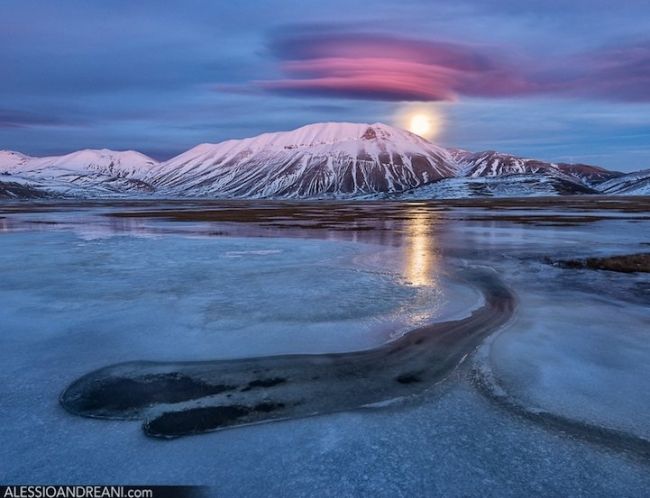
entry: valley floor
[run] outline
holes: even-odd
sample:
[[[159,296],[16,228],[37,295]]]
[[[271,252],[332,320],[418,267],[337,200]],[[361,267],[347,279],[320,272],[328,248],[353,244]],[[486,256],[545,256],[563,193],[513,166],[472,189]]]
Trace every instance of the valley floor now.
[[[68,483],[202,484],[219,496],[647,496],[650,485],[650,272],[645,255],[650,252],[650,198],[561,197],[526,199],[481,199],[431,202],[111,201],[41,201],[0,203],[0,347],[4,357],[0,389],[0,476],[3,483],[55,482]],[[178,362],[309,354],[319,362],[320,355],[375,349],[429,323],[462,321],[484,305],[486,297],[459,277],[460,273],[493,272],[516,297],[516,310],[508,322],[466,353],[442,378],[409,386],[401,395],[397,384],[388,389],[372,384],[382,402],[350,409],[346,376],[327,380],[331,404],[309,398],[322,386],[314,377],[300,386],[302,400],[318,409],[283,420],[168,440],[146,437],[140,420],[100,420],[76,416],[63,409],[58,397],[73,382],[95,370],[127,361]],[[575,262],[615,255],[637,255],[632,273],[597,270]],[[286,387],[270,385],[252,393],[261,400],[274,400]]]

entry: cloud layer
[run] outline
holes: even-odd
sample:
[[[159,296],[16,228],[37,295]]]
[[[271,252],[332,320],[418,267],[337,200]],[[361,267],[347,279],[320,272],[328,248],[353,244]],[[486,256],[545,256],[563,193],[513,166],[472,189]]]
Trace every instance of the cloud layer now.
[[[476,97],[515,97],[529,95],[554,95],[566,97],[589,97],[620,101],[650,101],[650,41],[599,50],[568,57],[546,60],[529,55],[525,58],[503,48],[424,40],[408,39],[376,34],[353,34],[329,32],[322,34],[305,34],[275,39],[271,45],[272,54],[279,59],[284,78],[256,82],[257,86],[269,91],[293,95],[322,96],[394,101],[449,101],[463,96]]]

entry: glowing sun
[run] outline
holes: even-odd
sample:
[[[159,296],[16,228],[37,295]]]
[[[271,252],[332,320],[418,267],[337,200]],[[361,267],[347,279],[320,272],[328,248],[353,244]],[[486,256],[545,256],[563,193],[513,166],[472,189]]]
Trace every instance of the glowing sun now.
[[[425,139],[430,140],[434,138],[440,133],[443,122],[442,117],[438,109],[432,106],[418,105],[420,106],[408,106],[400,110],[397,117],[398,124],[401,128],[406,129],[415,134]]]
[[[423,114],[416,114],[411,117],[409,124],[409,130],[414,133],[423,137],[425,137],[431,132],[432,126],[431,119],[427,116]]]

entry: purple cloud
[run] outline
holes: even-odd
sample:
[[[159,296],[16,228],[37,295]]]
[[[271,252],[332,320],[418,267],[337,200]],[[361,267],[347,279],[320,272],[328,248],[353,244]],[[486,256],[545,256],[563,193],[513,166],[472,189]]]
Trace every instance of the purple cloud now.
[[[460,95],[491,96],[532,93],[535,88],[505,55],[480,47],[454,43],[407,39],[381,35],[329,34],[312,36],[301,36],[276,40],[271,46],[273,54],[281,60],[281,68],[286,75],[284,79],[256,82],[263,89],[281,93],[330,96],[382,100],[423,100],[427,101],[454,100]]]
[[[461,96],[476,97],[512,97],[543,94],[567,97],[587,97],[620,101],[650,101],[650,46],[648,42],[593,51],[569,57],[537,62],[543,59],[530,54],[525,58],[503,48],[435,41],[410,39],[374,34],[355,34],[329,32],[318,34],[301,34],[273,40],[270,51],[279,61],[284,78],[254,82],[256,87],[271,92],[287,94],[394,101],[410,100],[425,101],[455,100]]]

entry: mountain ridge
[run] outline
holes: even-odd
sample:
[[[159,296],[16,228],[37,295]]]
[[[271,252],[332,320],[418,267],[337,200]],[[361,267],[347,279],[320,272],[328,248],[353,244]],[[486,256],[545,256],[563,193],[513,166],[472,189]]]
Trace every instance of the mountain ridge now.
[[[202,144],[161,164],[145,179],[162,192],[172,190],[197,195],[222,195],[238,197],[271,197],[275,196],[295,198],[331,195],[351,196],[403,190],[456,174],[455,164],[447,151],[409,132],[383,124],[325,123],[305,126],[288,132],[269,133],[242,140],[231,140],[216,144]]]
[[[469,152],[463,149],[440,147],[411,132],[381,123],[343,123],[329,122],[311,124],[290,131],[266,133],[253,137],[198,145],[166,161],[159,162],[136,151],[114,151],[107,149],[86,149],[61,156],[36,158],[14,151],[0,151],[0,180],[66,196],[149,195],[184,197],[246,198],[361,198],[394,196],[425,198],[429,195],[439,199],[448,196],[515,195],[560,195],[570,193],[604,193],[633,195],[636,181],[643,183],[640,192],[645,192],[646,178],[641,172],[626,174],[591,165],[547,162],[494,151]]]

